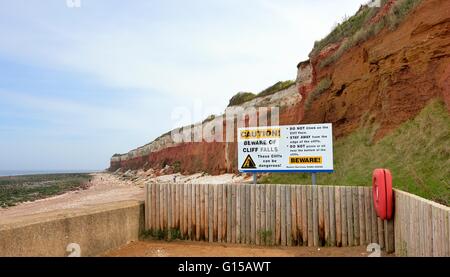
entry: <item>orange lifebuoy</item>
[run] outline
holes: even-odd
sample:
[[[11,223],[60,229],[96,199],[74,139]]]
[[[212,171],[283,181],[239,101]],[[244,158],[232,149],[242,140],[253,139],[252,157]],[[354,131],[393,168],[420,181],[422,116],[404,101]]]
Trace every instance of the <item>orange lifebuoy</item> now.
[[[373,187],[373,194],[374,206],[376,213],[378,217],[383,220],[387,219],[391,219],[393,214],[393,200],[392,181],[392,177],[391,172],[387,169],[375,169],[373,172]]]

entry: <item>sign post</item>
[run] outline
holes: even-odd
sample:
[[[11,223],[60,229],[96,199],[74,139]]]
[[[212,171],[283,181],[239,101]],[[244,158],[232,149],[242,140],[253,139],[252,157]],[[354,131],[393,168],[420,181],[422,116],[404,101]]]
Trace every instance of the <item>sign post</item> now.
[[[256,183],[256,173],[265,172],[300,172],[312,174],[312,184],[316,186],[316,173],[327,172],[333,172],[333,157],[332,124],[327,123],[323,124],[313,124],[240,128],[238,130],[238,164],[240,172],[253,174],[253,182]]]
[[[312,185],[315,186],[316,184],[316,172],[312,172],[311,174],[312,178]]]

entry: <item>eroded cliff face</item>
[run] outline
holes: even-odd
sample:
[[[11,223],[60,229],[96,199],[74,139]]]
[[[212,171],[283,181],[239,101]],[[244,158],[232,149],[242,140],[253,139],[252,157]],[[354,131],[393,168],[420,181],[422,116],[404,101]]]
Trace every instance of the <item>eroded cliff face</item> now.
[[[112,157],[111,161],[110,170],[147,169],[152,168],[158,170],[164,169],[166,166],[170,167],[169,171],[163,171],[166,173],[175,170],[187,174],[199,172],[207,172],[211,174],[219,174],[237,172],[237,151],[236,134],[238,126],[238,119],[243,118],[246,126],[253,126],[252,122],[245,121],[246,115],[256,109],[258,118],[266,118],[269,124],[271,120],[270,112],[265,116],[258,109],[262,107],[277,107],[279,111],[279,124],[284,124],[298,123],[301,118],[301,97],[295,84],[288,88],[267,96],[254,99],[237,106],[228,107],[224,112],[228,115],[234,115],[234,120],[226,117],[217,116],[214,118],[195,125],[177,129],[160,137],[151,143],[122,155]],[[212,137],[216,140],[209,143],[206,139],[197,140],[196,138],[202,138],[201,134],[208,134],[218,126],[223,126],[219,134]],[[177,142],[176,135],[183,133],[186,139],[186,132],[192,141]],[[261,122],[254,122],[261,125]]]
[[[338,138],[348,134],[360,127],[370,125],[374,128],[374,138],[379,139],[402,123],[418,114],[428,101],[434,98],[443,98],[450,113],[450,0],[423,0],[421,4],[407,16],[398,28],[393,31],[386,28],[370,39],[349,49],[333,63],[324,67],[320,66],[321,61],[336,52],[342,42],[329,45],[309,60],[298,64],[296,84],[287,89],[266,97],[258,98],[243,104],[237,108],[266,107],[280,107],[279,125],[329,122],[333,123],[333,133]],[[118,169],[161,169],[167,166],[183,173],[207,172],[211,174],[219,174],[229,172],[237,172],[237,146],[235,142],[193,142],[175,143],[170,133],[162,136],[152,143],[111,159],[110,170],[114,171]],[[330,87],[305,109],[305,101],[323,78],[330,78],[332,82]],[[222,123],[224,139],[227,122],[223,119],[217,118],[198,125],[203,130],[210,130],[212,124]],[[395,1],[391,0],[370,23],[374,23],[389,10]]]
[[[395,31],[384,30],[374,37],[344,53],[336,62],[324,68],[319,69],[320,60],[324,58],[323,54],[312,59],[316,82],[327,77],[331,78],[332,84],[330,89],[313,102],[311,109],[306,112],[302,122],[306,123],[325,122],[332,122],[334,126],[334,133],[338,137],[348,134],[363,124],[373,123],[376,127],[375,139],[379,139],[402,123],[418,114],[430,99],[440,97],[445,101],[450,112],[450,1],[444,0],[426,0],[421,3],[401,24]]]

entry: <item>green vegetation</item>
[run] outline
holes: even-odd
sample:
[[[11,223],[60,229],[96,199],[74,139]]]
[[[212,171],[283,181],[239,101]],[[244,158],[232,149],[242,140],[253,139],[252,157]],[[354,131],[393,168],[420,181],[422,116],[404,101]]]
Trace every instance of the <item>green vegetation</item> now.
[[[313,101],[315,100],[327,90],[331,87],[332,83],[331,79],[329,77],[325,77],[327,78],[322,79],[311,93],[309,93],[305,102],[305,107],[306,109],[310,109]]]
[[[140,238],[144,240],[162,240],[171,241],[183,238],[179,229],[171,228],[170,229],[166,229],[162,230],[161,229],[155,230],[152,229],[143,231],[141,233]]]
[[[272,244],[272,231],[270,230],[261,230],[257,232],[260,236],[260,240],[263,244],[267,245],[268,244]]]
[[[239,92],[230,99],[228,107],[240,105],[243,103],[254,99],[257,96],[253,93],[249,92]]]
[[[181,162],[179,161],[175,161],[172,165],[174,172],[177,173],[181,172]]]
[[[365,24],[374,16],[379,8],[371,8],[367,6],[362,6],[357,13],[351,17],[345,19],[334,28],[332,32],[323,39],[315,42],[314,47],[311,53],[310,52],[310,57],[314,56],[319,53],[322,49],[331,44],[339,42],[345,38],[352,36],[362,29]]]
[[[203,120],[202,124],[204,124],[211,121],[215,119],[217,117],[215,115],[211,115],[209,116],[204,120]]]
[[[252,100],[256,98],[263,97],[274,94],[287,88],[295,84],[295,81],[291,80],[286,80],[288,81],[280,81],[269,87],[260,92],[261,93],[256,94],[249,92],[240,92],[235,95],[230,99],[228,107],[240,105],[244,103]]]
[[[345,30],[349,29],[352,31],[347,31],[337,32],[336,34],[332,35],[341,25],[347,25],[351,18],[337,27],[332,33],[323,40],[317,43],[310,55],[311,56],[315,55],[324,47],[330,43],[337,42],[345,38],[346,38],[335,53],[322,61],[319,65],[320,69],[328,65],[333,63],[338,59],[349,49],[361,43],[378,34],[382,30],[387,27],[391,30],[395,30],[409,13],[423,0],[399,0],[394,4],[389,13],[382,18],[377,23],[369,25],[365,24],[376,14],[368,11],[363,24],[360,24],[360,20],[353,19],[355,25],[351,28],[346,26]],[[365,9],[371,11],[375,11],[376,8],[370,8],[366,7]],[[364,10],[360,10],[354,17],[361,13]],[[326,39],[330,36],[334,39]],[[327,43],[325,42],[329,40],[332,42]]]
[[[399,1],[393,6],[391,11],[386,18],[386,22],[391,30],[397,28],[404,19],[417,5],[421,3],[422,0],[402,0],[404,1]]]
[[[87,188],[89,182],[92,177],[88,174],[49,174],[45,175],[34,175],[22,176],[0,177],[0,207],[7,207],[16,205],[18,203],[28,201],[32,201],[64,193],[64,192]]]
[[[373,134],[378,126],[363,124],[360,130],[338,140],[334,144],[334,158],[335,172],[330,174],[319,174],[317,183],[321,185],[355,185],[370,186],[373,168],[388,168],[392,171],[394,187],[446,205],[450,205],[450,118],[444,104],[436,100],[429,103],[416,118],[405,123],[376,143],[373,143]],[[310,174],[271,174],[261,178],[263,183],[309,184],[311,180]],[[364,120],[371,121],[367,115]]]
[[[258,93],[256,97],[264,97],[278,92],[288,88],[296,83],[292,80],[288,80],[286,81],[280,81],[269,87],[259,93]]]

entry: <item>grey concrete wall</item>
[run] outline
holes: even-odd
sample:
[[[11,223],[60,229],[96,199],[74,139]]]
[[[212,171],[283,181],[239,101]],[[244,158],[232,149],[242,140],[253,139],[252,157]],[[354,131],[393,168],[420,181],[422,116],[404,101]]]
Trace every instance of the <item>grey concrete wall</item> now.
[[[0,256],[69,256],[65,249],[69,243],[78,243],[81,248],[81,256],[94,256],[137,240],[144,225],[144,203],[136,201],[125,201],[96,206],[87,210],[60,212],[52,212],[31,216],[6,223],[0,221]]]

